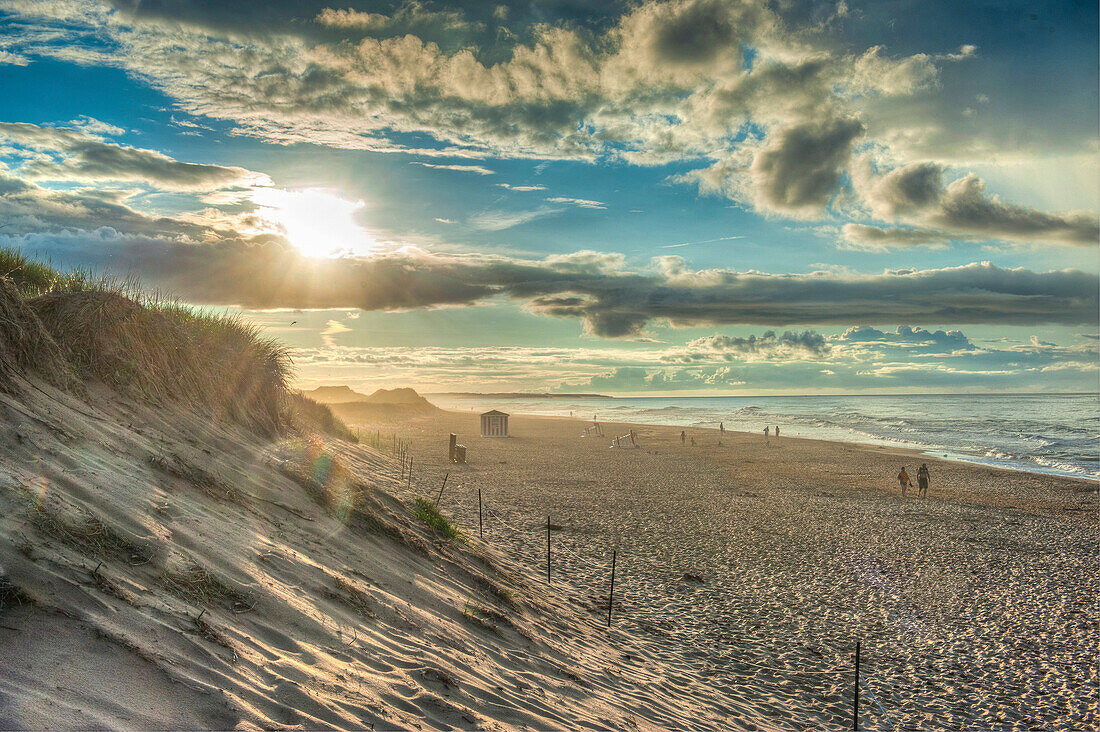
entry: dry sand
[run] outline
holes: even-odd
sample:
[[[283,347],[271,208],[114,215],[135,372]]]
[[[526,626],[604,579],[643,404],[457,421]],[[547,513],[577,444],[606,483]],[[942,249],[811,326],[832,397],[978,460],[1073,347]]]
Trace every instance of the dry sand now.
[[[901,500],[892,477],[913,455],[842,444],[728,434],[694,431],[699,447],[682,446],[672,428],[638,427],[644,450],[610,450],[608,438],[581,439],[579,421],[514,417],[510,440],[476,438],[476,415],[442,412],[386,427],[412,443],[413,477],[410,486],[387,451],[333,440],[266,440],[193,414],[126,401],[100,388],[81,401],[40,384],[21,397],[0,394],[0,729],[166,728],[590,729],[846,727],[850,723],[851,649],[861,639],[867,682],[894,723],[909,727],[1094,727],[1097,723],[1096,484],[932,461],[932,497]],[[442,506],[468,536],[467,543],[443,538],[410,513],[411,498],[435,493],[449,470]],[[446,464],[446,434],[454,430],[470,448],[469,466]],[[619,546],[614,626],[606,628],[610,552]],[[552,519],[553,586],[544,581],[546,514]],[[862,723],[887,728],[886,717],[865,692]],[[477,537],[477,487],[489,511],[484,542]]]
[[[331,440],[266,440],[187,412],[138,404],[98,388],[82,401],[40,383],[20,397],[0,393],[0,661],[0,729],[318,729],[505,729],[713,727],[760,718],[764,710],[719,695],[707,680],[681,673],[632,630],[607,628],[570,598],[547,593],[508,553],[472,538],[465,544],[433,533],[391,494],[400,481],[394,458],[378,450]]]
[[[597,621],[605,617],[612,548],[618,545],[615,632],[633,635],[676,685],[735,710],[728,723],[840,728],[851,723],[852,650],[859,639],[867,690],[862,693],[862,724],[885,728],[1094,728],[1100,724],[1097,683],[1098,606],[1097,483],[931,459],[901,450],[824,441],[691,429],[697,447],[680,444],[680,428],[634,425],[643,449],[609,449],[611,435],[625,434],[630,426],[605,424],[605,438],[581,438],[582,421],[512,415],[510,439],[480,438],[476,414],[446,412],[433,417],[377,426],[410,441],[414,475],[409,495],[436,495],[446,471],[450,474],[440,505],[468,532],[478,532],[477,488],[483,493],[486,542],[519,559],[547,596],[561,598]],[[928,498],[902,497],[895,477],[903,464],[914,478],[920,462],[928,462],[932,478]],[[468,466],[447,464],[447,433],[454,431],[469,449]],[[545,586],[547,515],[552,520],[552,589]]]

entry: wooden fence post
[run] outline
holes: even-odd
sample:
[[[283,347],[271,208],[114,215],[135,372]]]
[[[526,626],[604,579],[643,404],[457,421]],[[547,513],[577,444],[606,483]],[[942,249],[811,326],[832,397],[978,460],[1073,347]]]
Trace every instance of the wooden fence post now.
[[[436,505],[438,507],[440,503],[441,499],[447,480],[449,476],[449,472],[446,473],[437,498]]]
[[[616,566],[617,550],[613,550],[613,558],[610,590],[609,595],[608,617],[607,626],[611,627],[613,603],[613,597],[615,576]]]
[[[853,730],[859,731],[859,693],[860,671],[860,641],[857,640],[855,655],[855,678],[853,702]]]

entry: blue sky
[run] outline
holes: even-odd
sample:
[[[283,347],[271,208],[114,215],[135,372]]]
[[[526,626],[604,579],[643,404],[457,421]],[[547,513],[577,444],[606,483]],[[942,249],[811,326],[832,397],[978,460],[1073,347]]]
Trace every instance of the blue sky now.
[[[197,305],[241,312],[293,347],[301,385],[412,386],[428,390],[598,390],[620,394],[1097,390],[1099,152],[1096,3],[800,2],[745,1],[452,3],[249,3],[0,0],[0,242],[62,263],[133,275]]]

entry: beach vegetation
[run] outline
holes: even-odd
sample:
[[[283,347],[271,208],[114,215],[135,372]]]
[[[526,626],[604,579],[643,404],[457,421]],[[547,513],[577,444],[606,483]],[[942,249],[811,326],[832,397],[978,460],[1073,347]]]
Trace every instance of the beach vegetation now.
[[[148,550],[133,542],[99,519],[93,516],[82,516],[74,518],[67,518],[51,512],[44,507],[38,507],[33,513],[32,522],[40,532],[76,550],[85,556],[103,559],[113,557],[120,558],[132,564],[141,564],[150,560]]]
[[[425,522],[427,526],[437,533],[441,534],[448,539],[465,541],[461,531],[440,513],[435,503],[429,499],[415,498],[415,515]]]
[[[197,564],[190,564],[181,568],[167,568],[158,579],[160,585],[179,598],[198,605],[213,605],[219,602],[224,602],[235,612],[241,612],[252,609],[256,603],[208,570]]]
[[[331,589],[326,587],[321,590],[321,595],[341,604],[355,612],[359,617],[365,619],[374,618],[375,614],[369,594],[361,590],[353,583],[342,577],[335,577],[334,581],[335,587]]]
[[[353,441],[354,436],[326,407],[288,389],[294,370],[287,348],[275,340],[263,336],[260,327],[236,315],[195,308],[159,291],[145,290],[135,278],[117,278],[78,268],[63,271],[9,247],[0,249],[0,344],[7,358],[0,368],[0,389],[12,391],[16,375],[37,375],[60,387],[78,391],[90,382],[100,382],[121,393],[159,404],[174,402],[264,435],[317,430]]]

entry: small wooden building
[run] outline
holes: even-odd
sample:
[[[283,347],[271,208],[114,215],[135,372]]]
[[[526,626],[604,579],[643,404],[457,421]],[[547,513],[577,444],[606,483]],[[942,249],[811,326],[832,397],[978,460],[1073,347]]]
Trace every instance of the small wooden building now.
[[[509,415],[497,410],[492,410],[481,414],[481,431],[482,437],[508,437],[508,421]]]

